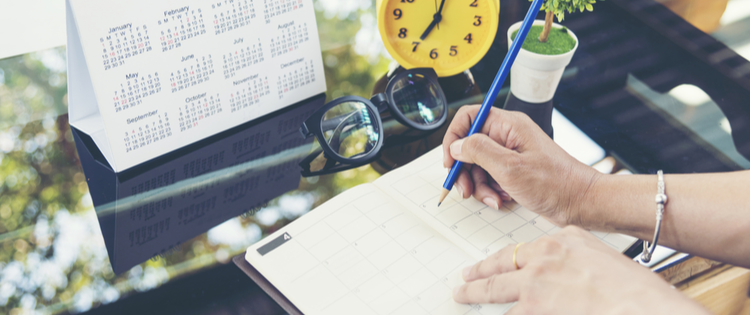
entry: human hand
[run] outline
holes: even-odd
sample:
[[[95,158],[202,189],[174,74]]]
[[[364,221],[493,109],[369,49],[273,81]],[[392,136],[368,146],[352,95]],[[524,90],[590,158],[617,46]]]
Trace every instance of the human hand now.
[[[570,225],[553,236],[544,236],[530,243],[519,245],[516,254],[517,270],[513,263],[513,255],[516,245],[510,245],[463,271],[463,277],[467,283],[454,289],[453,299],[460,303],[503,303],[518,302],[507,314],[537,313],[542,314],[609,314],[613,313],[648,314],[707,314],[706,310],[671,287],[660,278],[635,262],[607,246],[588,232]]]
[[[464,199],[472,196],[493,208],[498,209],[503,200],[508,201],[512,198],[525,207],[544,216],[559,226],[571,224],[580,224],[584,215],[578,212],[587,195],[589,188],[597,181],[601,174],[592,168],[576,160],[556,144],[527,116],[523,113],[492,108],[480,132],[465,139],[480,106],[463,106],[456,114],[447,131],[443,141],[444,158],[443,163],[446,168],[451,167],[455,159],[467,163],[454,184]]]

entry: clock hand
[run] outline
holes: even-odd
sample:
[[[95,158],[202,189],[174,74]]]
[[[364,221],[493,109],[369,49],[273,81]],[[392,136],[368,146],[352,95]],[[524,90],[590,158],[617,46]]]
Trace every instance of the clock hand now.
[[[437,24],[437,21],[442,17],[436,14],[433,20],[428,26],[427,28],[420,37],[421,40],[425,40],[425,39],[431,31]]]
[[[420,37],[421,40],[426,40],[424,39],[428,36],[431,31],[442,19],[441,11],[442,11],[445,1],[446,0],[441,0],[440,8],[439,8],[438,12],[433,15],[433,19],[431,23],[429,24],[427,28]]]
[[[442,0],[440,6],[439,11],[438,9],[438,14],[441,14],[443,8],[445,1],[446,0]],[[442,15],[441,15],[441,19],[439,20],[437,22],[437,27],[439,31],[439,24],[440,20],[442,20]]]

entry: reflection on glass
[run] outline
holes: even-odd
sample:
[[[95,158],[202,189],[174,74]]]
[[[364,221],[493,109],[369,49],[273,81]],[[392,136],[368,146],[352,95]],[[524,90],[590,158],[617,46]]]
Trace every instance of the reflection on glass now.
[[[438,87],[421,74],[411,74],[394,83],[393,92],[393,97],[397,108],[410,120],[425,126],[434,124],[443,114],[443,112],[447,106],[442,101],[438,95]]]
[[[96,150],[84,134],[74,129],[83,168],[89,180],[92,196],[115,196],[114,200],[98,197],[94,201],[111,264],[115,273],[119,274],[152,257],[167,254],[176,249],[184,242],[233,217],[265,205],[273,198],[298,187],[301,175],[296,165],[309,149],[309,143],[297,135],[296,122],[305,119],[324,103],[323,95],[306,102],[293,105],[279,113],[268,116],[228,135],[222,134],[205,145],[197,144],[183,149],[183,153],[149,162],[135,170],[117,174],[101,167],[91,150]]]
[[[647,100],[644,104],[661,109],[658,113],[665,112],[667,117],[680,123],[682,127],[690,130],[705,141],[704,146],[712,146],[722,153],[714,155],[720,159],[730,159],[731,161],[724,161],[729,165],[735,163],[743,168],[750,168],[750,161],[737,150],[737,146],[732,138],[729,121],[716,102],[698,86],[682,84],[677,86],[667,93],[662,94],[654,90],[647,84],[632,75],[628,75],[627,85],[630,90],[642,99]],[[681,150],[664,150],[668,152],[682,152]],[[703,162],[705,166],[710,162]]]
[[[367,154],[373,150],[379,138],[378,126],[374,125],[372,121],[372,115],[365,104],[357,102],[345,102],[336,105],[327,111],[322,117],[321,126],[326,141],[333,150],[340,156],[346,158],[354,158]]]

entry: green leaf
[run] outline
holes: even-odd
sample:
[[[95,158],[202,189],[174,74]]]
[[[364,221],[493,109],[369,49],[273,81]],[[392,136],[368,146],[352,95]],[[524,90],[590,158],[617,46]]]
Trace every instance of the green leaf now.
[[[586,10],[593,11],[593,4],[596,3],[596,0],[545,0],[541,7],[541,11],[551,12],[557,17],[559,21],[563,20],[565,16],[565,12],[572,13],[576,11],[584,12]]]

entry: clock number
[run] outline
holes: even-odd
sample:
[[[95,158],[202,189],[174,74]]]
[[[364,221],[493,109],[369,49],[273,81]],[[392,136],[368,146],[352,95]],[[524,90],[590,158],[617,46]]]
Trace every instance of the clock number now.
[[[432,59],[436,59],[438,57],[437,48],[430,50],[430,58]]]
[[[407,29],[405,28],[401,28],[399,31],[398,37],[401,38],[405,38],[407,36],[406,31],[407,33]]]
[[[412,3],[414,2],[414,0],[401,0],[401,3],[407,3],[405,2]]]
[[[475,15],[475,17],[476,21],[472,24],[475,26],[480,26],[481,24],[481,16]]]
[[[458,52],[457,50],[457,46],[452,46],[450,47],[450,51],[449,55],[452,56],[456,56]]]
[[[401,18],[402,16],[402,10],[397,8],[393,12],[394,16],[396,16],[395,20],[397,20]]]
[[[420,42],[415,41],[411,43],[413,44],[411,45],[414,45],[412,52],[415,52],[420,43]]]
[[[472,41],[472,35],[470,32],[465,38],[464,36],[464,40],[465,40],[470,44]]]
[[[477,1],[479,0],[474,0],[470,5],[470,7],[476,7],[478,6]]]

